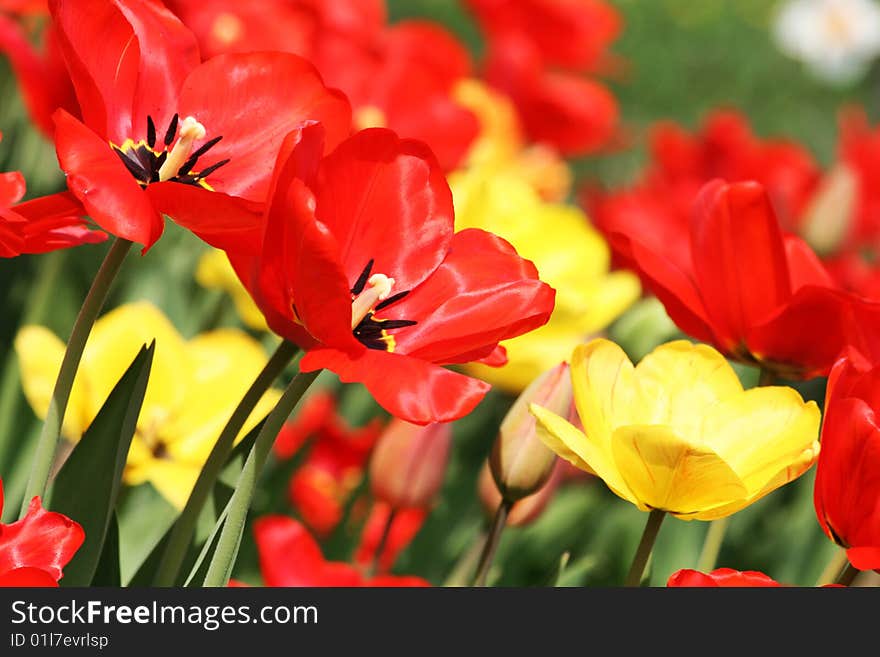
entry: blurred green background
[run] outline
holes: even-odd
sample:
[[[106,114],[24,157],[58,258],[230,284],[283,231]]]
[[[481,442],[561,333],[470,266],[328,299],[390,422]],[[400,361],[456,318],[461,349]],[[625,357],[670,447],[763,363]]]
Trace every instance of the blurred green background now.
[[[644,130],[657,119],[673,119],[694,128],[707,111],[722,105],[745,111],[759,136],[788,136],[805,144],[824,163],[834,158],[837,111],[846,103],[861,103],[872,118],[877,115],[880,69],[874,67],[860,82],[834,87],[814,79],[802,65],[779,54],[767,30],[777,3],[763,0],[614,0],[624,19],[623,34],[611,50],[626,62],[623,72],[607,82],[618,98],[633,148],[576,161],[577,176],[613,186],[634,178],[644,161]],[[549,583],[564,552],[570,559],[560,581],[564,585],[615,586],[622,582],[647,517],[609,492],[599,481],[565,485],[537,523],[525,528],[510,528],[503,537],[493,576],[500,586],[537,586]],[[107,246],[97,245],[41,256],[25,256],[0,262],[0,473],[6,492],[4,522],[15,516],[38,423],[20,392],[12,342],[17,329],[25,323],[44,323],[64,338]],[[418,574],[442,585],[485,527],[485,516],[475,494],[477,474],[511,399],[494,390],[473,414],[456,423],[453,453],[440,500],[419,535],[398,561],[394,572]],[[783,582],[812,586],[835,549],[820,531],[812,508],[812,472],[733,517],[717,564],[744,570],[761,570]],[[106,308],[137,299],[150,299],[166,313],[186,337],[215,325],[239,325],[230,301],[218,293],[202,290],[192,278],[203,244],[168,221],[165,235],[146,257],[131,253]],[[27,176],[30,197],[62,188],[53,149],[28,123],[6,62],[0,62],[0,131],[0,171],[21,170]],[[146,485],[126,492],[122,519],[123,575],[130,573],[171,519],[171,509]],[[677,568],[695,567],[708,524],[668,519],[661,530],[650,571],[651,584],[662,585]],[[470,46],[478,59],[481,46],[479,33],[465,10],[455,0],[388,0],[392,20],[424,16],[444,23]],[[293,464],[272,465],[255,503],[255,515],[270,512],[291,513],[283,492]],[[610,330],[631,354],[639,355],[664,336],[650,331],[657,321],[629,315]],[[333,376],[324,374],[321,383],[340,388],[343,413],[356,425],[382,412],[359,385],[341,388]],[[251,533],[247,533],[235,576],[253,584],[260,581]],[[329,558],[349,559],[359,530],[353,527],[335,534],[324,546]],[[821,400],[823,383],[814,381],[799,386],[805,396]],[[755,373],[741,367],[742,377],[754,383]]]

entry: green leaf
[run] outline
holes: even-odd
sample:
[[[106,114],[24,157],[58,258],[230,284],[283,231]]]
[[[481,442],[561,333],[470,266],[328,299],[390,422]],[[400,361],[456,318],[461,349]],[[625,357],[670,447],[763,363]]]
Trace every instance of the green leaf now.
[[[91,586],[119,587],[121,582],[119,526],[118,518],[114,512],[111,520],[104,543],[103,549],[92,581]]]
[[[145,394],[155,346],[155,340],[148,346],[143,347],[109,395],[96,417],[72,451],[56,477],[48,495],[50,509],[68,516],[80,523],[85,531],[85,541],[65,570],[65,576],[61,582],[63,586],[88,586],[94,579],[113,518],[124,466]]]

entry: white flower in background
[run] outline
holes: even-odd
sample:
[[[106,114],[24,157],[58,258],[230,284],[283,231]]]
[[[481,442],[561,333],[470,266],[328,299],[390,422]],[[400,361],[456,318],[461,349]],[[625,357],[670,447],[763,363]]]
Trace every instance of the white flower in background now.
[[[872,60],[880,54],[880,5],[874,0],[788,0],[781,7],[776,16],[774,31],[779,48],[789,56],[804,61],[818,77],[831,82],[844,83],[852,81],[864,74]]]

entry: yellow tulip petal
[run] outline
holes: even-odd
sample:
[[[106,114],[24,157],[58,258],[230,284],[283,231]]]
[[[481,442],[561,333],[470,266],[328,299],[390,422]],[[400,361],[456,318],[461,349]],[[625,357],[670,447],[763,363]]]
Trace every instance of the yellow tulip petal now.
[[[195,275],[197,282],[204,287],[221,289],[230,295],[238,313],[245,325],[256,330],[267,331],[268,327],[262,313],[236,275],[224,251],[218,249],[214,249],[205,253],[200,259]]]
[[[703,441],[721,455],[739,475],[752,496],[762,489],[780,472],[784,471],[814,444],[818,437],[821,414],[815,402],[805,403],[799,393],[790,387],[755,387],[721,402],[708,409],[703,421],[701,432]]]
[[[23,327],[16,336],[14,346],[18,359],[23,390],[26,398],[37,416],[41,419],[45,419],[65,350],[65,344],[53,333],[45,327],[32,325]],[[91,405],[88,400],[88,385],[87,376],[81,370],[75,378],[62,428],[63,435],[73,441],[78,440],[87,427],[93,417],[90,413]]]
[[[620,497],[636,505],[636,498],[617,470],[611,454],[605,451],[604,446],[591,439],[564,419],[537,404],[530,404],[530,411],[537,419],[537,435],[552,451],[578,468],[595,474],[602,479],[611,490]]]
[[[748,492],[737,475],[719,455],[707,448],[690,443],[665,426],[628,426],[616,429],[612,439],[612,450],[615,466],[643,510],[660,509],[686,519],[702,511],[745,498]]]
[[[641,401],[637,396],[634,381],[634,367],[620,347],[608,340],[600,338],[578,347],[573,352],[571,362],[571,373],[574,395],[578,414],[586,432],[596,444],[602,445],[605,452],[610,455],[610,442],[613,431],[618,426],[639,423],[644,413]]]
[[[594,333],[603,330],[619,317],[637,301],[641,294],[641,285],[637,276],[629,271],[614,271],[603,277],[594,286],[586,285],[588,300],[586,307],[586,312],[582,312],[580,319],[581,323],[580,328],[586,334]]]
[[[729,398],[742,392],[742,386],[734,370],[720,353],[708,345],[692,343],[686,340],[676,340],[659,346],[641,360],[635,370],[640,396],[644,400],[646,415],[640,419],[639,424],[664,425],[671,427],[677,434],[693,442],[699,440],[702,417],[709,407],[721,400]]]
[[[89,421],[93,419],[113,388],[144,344],[148,344],[155,339],[156,345],[142,411],[137,424],[148,431],[164,422],[167,417],[174,412],[186,393],[188,382],[185,376],[187,357],[183,339],[170,321],[154,306],[146,301],[120,306],[98,319],[87,342],[80,367],[87,374],[90,385],[89,398],[92,406]]]
[[[816,462],[820,449],[820,442],[816,441],[806,449],[768,481],[761,490],[745,499],[698,514],[696,518],[702,520],[712,520],[732,514],[753,503],[782,486],[801,476]]]
[[[260,343],[242,331],[234,329],[219,329],[198,336],[186,344],[191,368],[186,396],[175,415],[167,420],[163,428],[162,437],[169,450],[177,457],[195,459],[206,457],[236,406],[268,360]],[[269,390],[264,396],[240,434],[240,439],[266,415],[280,396],[278,390]]]
[[[181,510],[185,505],[198,477],[201,467],[200,465],[177,461],[157,459],[151,464],[146,478],[161,495],[177,509]]]

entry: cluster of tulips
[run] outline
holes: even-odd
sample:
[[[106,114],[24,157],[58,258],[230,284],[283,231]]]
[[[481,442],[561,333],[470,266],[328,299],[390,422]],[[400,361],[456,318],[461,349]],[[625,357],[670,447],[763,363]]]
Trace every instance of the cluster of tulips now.
[[[610,191],[586,183],[573,200],[569,158],[600,154],[620,131],[616,99],[598,79],[615,68],[608,48],[623,27],[618,13],[603,0],[469,0],[464,3],[486,40],[480,62],[445,28],[423,19],[389,23],[383,0],[275,0],[250,4],[225,0],[0,0],[0,50],[7,57],[31,120],[55,149],[67,189],[27,200],[21,173],[0,177],[0,256],[11,259],[73,247],[106,252],[65,341],[36,322],[18,326],[13,347],[21,390],[43,425],[16,469],[22,484],[19,519],[0,526],[0,586],[250,585],[235,574],[242,541],[252,533],[264,586],[429,586],[426,577],[393,572],[397,558],[418,534],[441,494],[458,421],[471,414],[493,386],[509,401],[475,488],[492,521],[447,583],[484,585],[493,582],[496,551],[504,527],[536,519],[567,479],[597,479],[648,517],[624,584],[641,584],[664,517],[708,521],[719,543],[728,517],[815,468],[815,518],[840,549],[822,584],[851,584],[860,571],[880,570],[880,361],[880,277],[865,253],[880,243],[879,139],[854,109],[843,120],[839,162],[825,171],[798,144],[758,139],[739,114],[718,112],[698,135],[664,123],[654,130],[650,164],[632,187]],[[134,244],[148,262],[169,221],[201,241],[196,280],[238,310],[239,326],[210,326],[188,338],[153,302],[137,300],[103,311]],[[119,517],[124,488],[149,484],[171,511],[146,554],[131,557]],[[604,334],[611,323],[653,298],[664,306],[671,338],[635,360]],[[775,586],[771,576],[729,563],[710,572],[678,570],[669,586]],[[362,386],[382,411],[353,427],[321,378]],[[267,483],[267,463],[293,463],[281,492],[296,514],[248,515]],[[355,525],[357,546],[349,560],[328,559],[324,548],[341,529]],[[828,377],[824,408],[781,383]],[[11,478],[8,440],[0,435],[0,477]],[[743,371],[759,372],[757,387],[743,387]],[[0,421],[11,437],[25,432]]]

